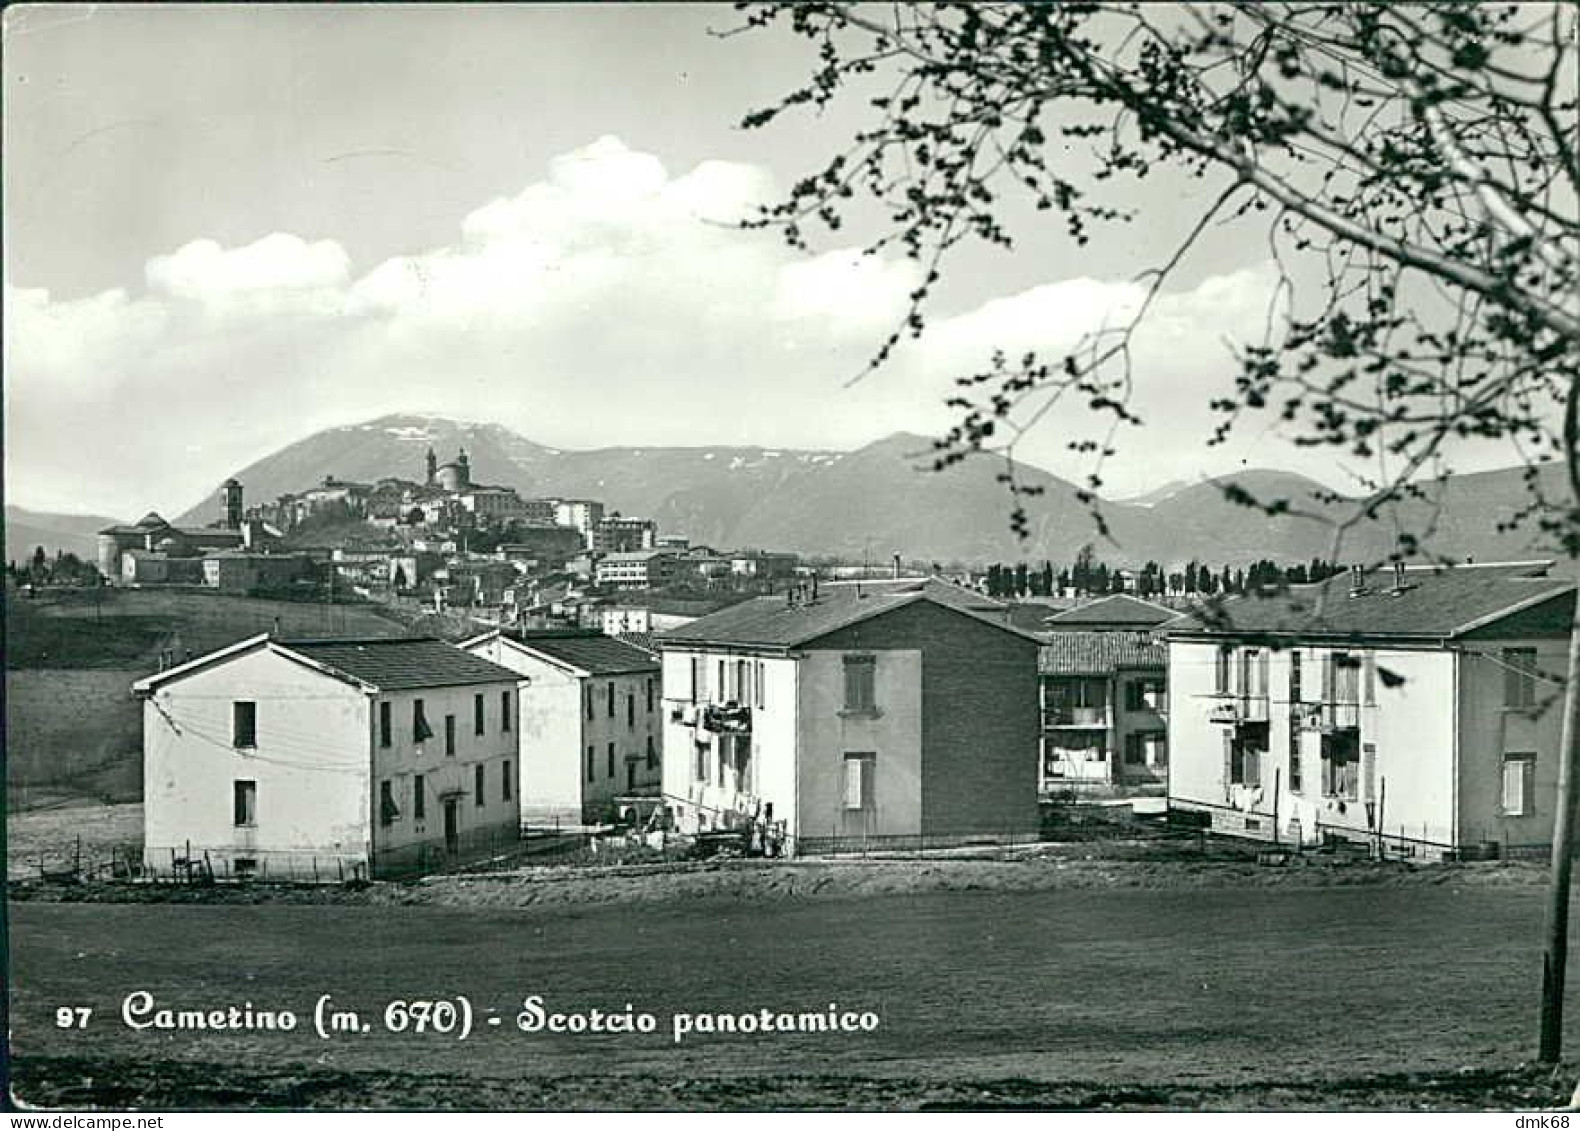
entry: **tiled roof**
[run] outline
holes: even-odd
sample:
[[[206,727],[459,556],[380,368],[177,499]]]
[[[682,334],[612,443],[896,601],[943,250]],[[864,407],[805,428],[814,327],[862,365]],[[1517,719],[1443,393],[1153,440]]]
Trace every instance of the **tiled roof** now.
[[[1167,654],[1165,645],[1150,633],[1134,631],[1062,631],[1046,634],[1039,655],[1039,672],[1051,675],[1093,675],[1110,673],[1121,668],[1150,668],[1163,669],[1166,665]]]
[[[653,654],[616,638],[598,633],[550,633],[535,635],[529,632],[517,641],[521,645],[562,664],[596,675],[614,674],[638,671],[657,670],[659,663]]]
[[[646,549],[644,550],[612,552],[605,554],[601,560],[603,562],[621,563],[646,561],[660,557],[675,557],[675,551],[666,549]]]
[[[1114,594],[1053,614],[1044,622],[1048,630],[1112,627],[1144,628],[1160,624],[1176,615],[1173,610],[1124,594]]]
[[[1448,639],[1574,589],[1575,582],[1545,576],[1551,562],[1529,562],[1462,566],[1454,568],[1414,567],[1404,570],[1404,588],[1395,589],[1393,570],[1386,568],[1365,572],[1363,592],[1351,597],[1351,577],[1347,571],[1319,583],[1291,587],[1287,592],[1269,596],[1251,595],[1224,600],[1215,614],[1200,610],[1166,627],[1169,635],[1282,635]]]
[[[520,677],[515,673],[439,640],[431,638],[368,638],[364,639],[282,640],[277,643],[285,651],[306,658],[384,691],[501,682],[516,682]]]
[[[1024,631],[1041,634],[1045,631],[1044,626],[1050,615],[1060,610],[1039,602],[1015,602],[1009,606],[1009,617],[1012,624]]]
[[[657,646],[654,642],[653,634],[649,633],[615,633],[615,638],[656,657],[658,651]]]
[[[912,591],[869,593],[858,597],[855,587],[823,587],[816,601],[791,603],[786,595],[756,598],[657,635],[657,643],[681,645],[690,643],[780,648],[793,647],[911,603],[923,601],[953,609],[1017,635],[1028,635],[1009,625],[1002,615],[987,612],[983,603],[998,604],[955,586],[929,584]]]

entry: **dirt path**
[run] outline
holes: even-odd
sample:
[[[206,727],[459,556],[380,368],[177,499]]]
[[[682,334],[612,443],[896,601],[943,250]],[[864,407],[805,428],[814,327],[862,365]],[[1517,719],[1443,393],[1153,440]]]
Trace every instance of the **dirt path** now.
[[[496,873],[429,877],[412,883],[381,883],[362,889],[267,886],[202,888],[116,884],[54,885],[29,881],[11,884],[11,898],[16,901],[91,902],[329,903],[355,905],[423,905],[490,908],[690,902],[769,903],[789,900],[861,898],[941,892],[1029,892],[1105,889],[1185,890],[1235,888],[1328,888],[1338,886],[1536,888],[1546,884],[1545,868],[1528,862],[1416,866],[1310,855],[1275,868],[1244,859],[1197,859],[1188,853],[1138,859],[1114,858],[1126,845],[1117,842],[1095,851],[1092,846],[1038,846],[1042,850],[995,858],[938,857],[901,859],[702,862],[619,866],[541,866]]]

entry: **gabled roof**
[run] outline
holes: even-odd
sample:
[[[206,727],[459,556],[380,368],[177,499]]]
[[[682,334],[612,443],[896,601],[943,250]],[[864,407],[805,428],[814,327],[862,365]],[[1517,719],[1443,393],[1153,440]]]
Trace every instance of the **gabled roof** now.
[[[1021,638],[1032,640],[1037,638],[1011,626],[1001,614],[987,612],[973,599],[979,596],[950,585],[957,593],[948,593],[944,587],[924,586],[916,590],[858,595],[854,587],[821,590],[817,600],[792,603],[787,596],[758,597],[655,636],[658,646],[727,645],[784,649],[799,646],[835,631],[911,604],[926,603],[946,608]]]
[[[134,692],[143,693],[250,652],[265,648],[293,661],[371,692],[379,692],[519,681],[518,674],[434,638],[352,638],[285,641],[260,634],[133,683]]]
[[[656,558],[667,558],[676,556],[672,549],[654,549],[612,552],[605,554],[599,561],[603,563],[621,563],[647,561]]]
[[[647,653],[652,656],[658,656],[658,648],[651,633],[615,633],[615,638]]]
[[[1043,623],[1049,631],[1106,627],[1138,629],[1155,626],[1171,619],[1176,615],[1175,610],[1125,594],[1114,594],[1052,614]]]
[[[1291,587],[1281,594],[1239,596],[1220,603],[1215,614],[1201,609],[1165,627],[1169,636],[1286,636],[1447,640],[1490,625],[1506,617],[1574,591],[1575,581],[1546,577],[1551,561],[1457,566],[1453,568],[1411,567],[1403,571],[1404,586],[1397,588],[1391,567],[1363,572],[1363,591],[1353,596],[1351,576],[1347,571],[1319,583]]]
[[[1123,668],[1149,668],[1161,670],[1167,666],[1167,651],[1165,645],[1150,633],[1135,631],[1063,631],[1046,634],[1044,644],[1039,653],[1039,672],[1049,675],[1098,675],[1111,673]]]
[[[519,637],[496,631],[462,642],[461,647],[469,650],[482,643],[497,638],[509,646],[578,675],[605,675],[658,670],[658,661],[652,653],[611,636],[590,632],[547,632]]]
[[[294,641],[280,641],[280,647],[339,671],[382,691],[518,681],[517,674],[443,641],[427,637],[396,638],[335,639]]]

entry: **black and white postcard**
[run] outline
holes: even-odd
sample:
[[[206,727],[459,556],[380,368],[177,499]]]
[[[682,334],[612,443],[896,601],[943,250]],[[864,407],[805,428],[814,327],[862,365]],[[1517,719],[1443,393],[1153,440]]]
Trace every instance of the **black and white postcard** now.
[[[1566,986],[1580,745],[1580,119],[1574,6],[1356,3],[14,4],[3,11],[6,918],[9,1104],[24,1114],[193,1111],[1497,1111],[1565,1121],[1580,1077],[1580,1012]]]

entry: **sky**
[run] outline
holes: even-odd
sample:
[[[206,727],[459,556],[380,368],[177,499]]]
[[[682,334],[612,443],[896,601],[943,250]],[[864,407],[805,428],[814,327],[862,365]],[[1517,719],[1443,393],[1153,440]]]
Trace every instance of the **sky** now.
[[[234,470],[312,432],[393,412],[423,412],[496,422],[552,447],[743,444],[851,449],[900,430],[938,435],[955,417],[943,404],[958,376],[983,368],[994,349],[1053,348],[1134,306],[1136,273],[1154,263],[1195,216],[1209,187],[1153,181],[1128,192],[1141,220],[1079,249],[1037,213],[1008,212],[1015,250],[970,249],[949,269],[926,335],[872,375],[850,382],[902,314],[918,272],[904,258],[861,256],[862,233],[793,252],[775,232],[741,231],[735,223],[822,163],[858,124],[845,104],[762,131],[740,130],[740,117],[792,87],[811,65],[806,43],[783,31],[721,36],[738,19],[728,6],[22,6],[4,10],[5,465],[7,501],[36,509],[124,516],[188,507]],[[1231,229],[1211,232],[1162,297],[1135,347],[1143,429],[1129,430],[1105,475],[1111,497],[1248,466],[1289,467],[1343,488],[1346,469],[1290,445],[1260,422],[1210,450],[1208,399],[1233,377],[1230,342],[1260,339],[1273,277],[1261,243]],[[1074,426],[1051,417],[1019,450],[1024,459],[1076,480],[1089,468],[1068,450]]]

